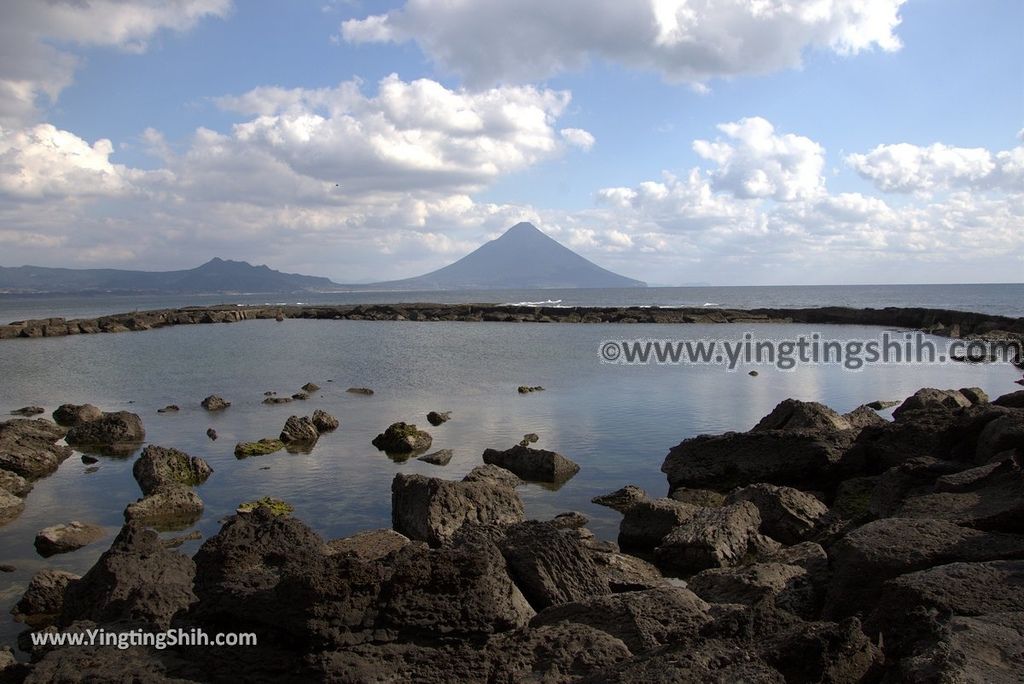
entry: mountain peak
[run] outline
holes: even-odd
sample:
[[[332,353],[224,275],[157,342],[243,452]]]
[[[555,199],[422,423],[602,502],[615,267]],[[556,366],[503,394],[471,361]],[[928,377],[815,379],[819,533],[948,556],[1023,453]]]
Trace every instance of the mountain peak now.
[[[512,226],[503,233],[501,237],[523,235],[546,235],[530,222],[521,222]]]

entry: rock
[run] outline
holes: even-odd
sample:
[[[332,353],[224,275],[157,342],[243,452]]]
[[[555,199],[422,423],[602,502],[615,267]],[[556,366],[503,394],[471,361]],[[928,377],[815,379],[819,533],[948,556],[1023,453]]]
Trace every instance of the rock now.
[[[693,640],[712,619],[706,602],[687,588],[665,586],[654,589],[593,597],[550,607],[538,613],[531,621],[531,627],[572,623],[582,624],[607,633],[621,640],[633,654],[639,654],[670,644]]]
[[[360,532],[344,538],[333,540],[328,543],[328,552],[332,554],[351,554],[363,560],[378,560],[405,547],[411,540],[407,537],[391,529],[379,529]]]
[[[133,449],[145,439],[145,432],[141,418],[137,414],[121,411],[122,412],[103,413],[99,418],[75,425],[69,429],[65,437],[66,442],[73,446],[117,448],[123,446]]]
[[[12,573],[16,571],[16,567],[12,565],[8,564],[0,564],[0,573]]]
[[[10,611],[16,620],[27,624],[34,629],[39,629],[56,621],[62,611],[64,600],[64,594],[70,582],[79,579],[79,576],[66,571],[44,568],[33,576],[21,599]]]
[[[93,465],[99,462],[99,460],[97,457],[87,454],[82,454],[80,459],[83,464],[88,465]]]
[[[523,394],[531,393],[540,391],[544,391],[544,388],[540,386],[519,386],[517,389],[518,393]]]
[[[277,439],[265,438],[255,442],[242,442],[237,444],[234,450],[234,454],[238,459],[259,455],[264,455],[276,452],[284,448],[284,442]]]
[[[24,509],[24,501],[20,498],[4,489],[0,489],[0,525],[6,524],[19,516]]]
[[[157,410],[157,413],[171,413],[180,411],[180,407],[176,405],[169,405]]]
[[[1019,409],[1024,408],[1024,390],[1020,390],[1003,395],[992,401],[991,403],[995,405],[1010,408],[1015,408]]]
[[[515,488],[522,484],[522,480],[509,471],[494,465],[485,464],[473,468],[463,479],[464,482],[487,482],[499,484],[509,487]]]
[[[651,682],[678,682],[688,684],[702,682],[756,682],[760,684],[782,684],[785,680],[782,675],[762,660],[753,649],[729,641],[701,638],[671,644],[640,655],[611,668],[607,668],[590,681],[612,684],[645,684]]]
[[[801,430],[822,431],[849,430],[853,427],[848,420],[830,408],[816,402],[806,402],[794,399],[786,399],[779,403],[771,413],[761,419],[751,432],[760,432],[778,430]]]
[[[208,428],[206,432],[207,437],[211,440],[215,441],[218,437],[218,433],[212,428]]]
[[[778,563],[797,566],[806,570],[812,582],[817,586],[824,586],[830,578],[829,558],[824,549],[820,544],[813,542],[803,542],[798,544],[763,553],[758,561],[768,563]]]
[[[303,401],[308,400],[308,394],[304,392],[298,392],[291,395],[291,399]]]
[[[570,511],[557,514],[549,523],[559,529],[576,529],[584,527],[588,524],[589,520],[585,515],[576,511]]]
[[[419,460],[435,465],[442,466],[447,465],[451,460],[453,456],[453,451],[450,449],[441,449],[441,450],[426,454],[418,457]]]
[[[1024,612],[1011,612],[971,617],[953,617],[943,628],[937,640],[900,662],[899,673],[903,681],[924,682],[1019,682],[1024,671]]]
[[[312,382],[308,382],[300,388],[304,393],[311,394],[320,391],[321,387]]]
[[[874,410],[863,404],[850,412],[843,415],[843,418],[855,429],[859,430],[871,426],[879,426],[887,424],[887,421],[883,418]]]
[[[267,404],[273,405],[291,403],[294,399],[291,397],[280,397],[272,396],[264,399],[262,403]]]
[[[902,402],[891,400],[875,400],[864,405],[873,410],[879,411],[899,405]]]
[[[337,418],[326,412],[320,409],[316,409],[312,416],[312,422],[319,434],[321,434],[335,430],[339,427],[340,423]]]
[[[275,517],[287,516],[294,512],[294,507],[290,504],[282,500],[271,497],[263,497],[259,499],[242,503],[236,508],[236,513],[240,515],[251,514],[257,511],[261,511]]]
[[[914,645],[922,641],[933,640],[938,636],[934,615],[941,620],[956,617],[973,617],[1014,612],[1024,612],[1024,593],[1019,590],[1024,582],[1024,560],[1000,560],[980,563],[952,563],[902,575],[888,582],[870,618],[865,623],[868,633],[883,633],[887,653],[898,657],[909,654]]]
[[[1001,472],[984,479],[973,490],[957,492],[940,492],[907,498],[896,512],[899,517],[910,518],[927,518],[947,521],[960,525],[986,530],[1020,533],[1024,532],[1024,478],[1019,467],[1010,467]]]
[[[451,412],[444,412],[430,411],[426,417],[428,422],[433,426],[438,426],[450,420]]]
[[[566,482],[580,470],[578,465],[560,454],[554,452],[517,445],[504,451],[488,449],[483,452],[483,462],[505,468],[524,480],[558,483]]]
[[[745,501],[753,503],[758,509],[761,519],[760,532],[786,545],[796,544],[807,539],[819,524],[823,522],[829,510],[821,501],[811,495],[796,489],[766,484],[756,484],[734,491],[727,496],[724,503],[729,505]]]
[[[668,477],[671,491],[680,487],[708,489],[723,492],[755,483],[767,483],[798,488],[823,489],[842,479],[841,461],[853,439],[854,431],[808,431],[788,430],[729,433],[719,436],[700,436],[685,440],[670,450],[661,469]]]
[[[175,449],[148,445],[133,465],[133,475],[145,495],[150,495],[164,488],[176,485],[195,486],[204,483],[214,470],[201,458],[191,456]]]
[[[618,544],[625,550],[644,552],[652,552],[671,531],[691,518],[698,509],[696,506],[666,498],[650,499],[642,489],[632,484],[615,492],[594,498],[593,503],[609,507],[622,513],[624,517],[620,525]]]
[[[94,524],[73,521],[69,523],[61,524],[45,528],[36,535],[34,545],[38,553],[44,557],[74,551],[98,540],[105,536],[104,528]]]
[[[1002,460],[1001,453],[1016,449],[1024,455],[1024,412],[1015,412],[997,417],[985,424],[978,436],[976,450],[974,456],[974,463],[989,463],[994,459]]]
[[[992,533],[969,529],[938,520],[887,518],[869,523],[851,532],[831,547],[830,556],[833,573],[823,614],[830,619],[840,619],[869,609],[877,603],[884,582],[900,575],[955,561],[982,561],[1001,558],[1024,558],[1024,539],[1013,535]]]
[[[964,470],[962,465],[948,461],[927,457],[918,457],[906,461],[884,472],[878,479],[869,503],[869,513],[875,517],[892,517],[907,498],[933,492],[936,481],[942,476]]]
[[[519,443],[523,446],[527,446],[530,444],[537,443],[539,440],[539,436],[535,433],[527,433],[523,435],[523,439]]]
[[[349,393],[369,396],[374,394],[374,391],[372,389],[363,387],[351,387],[346,390]]]
[[[840,623],[826,622],[814,622],[798,623],[770,635],[758,645],[758,653],[770,666],[783,674],[787,682],[867,682],[877,680],[884,657],[882,650],[874,645],[864,633],[858,620],[851,618]]]
[[[745,501],[740,503],[719,508],[697,508],[692,516],[670,532],[655,550],[656,563],[660,568],[685,575],[695,573],[708,568],[733,566],[739,564],[757,553],[776,549],[779,545],[759,534],[761,519],[757,508],[752,503]]]
[[[1011,457],[1005,460],[989,463],[984,465],[940,476],[934,481],[934,492],[971,492],[998,481],[1004,475],[1015,470],[1019,467]]]
[[[570,623],[502,633],[489,639],[485,652],[492,665],[492,681],[516,682],[535,681],[562,682],[582,680],[599,681],[605,670],[629,658],[630,653],[625,644],[604,632],[584,625]],[[466,681],[455,678],[450,681]]]
[[[898,407],[893,412],[894,418],[898,420],[902,414],[911,411],[926,409],[944,409],[951,410],[956,408],[970,406],[972,402],[957,390],[941,390],[933,388],[924,388],[919,390],[912,396],[908,398]]]
[[[507,527],[497,544],[505,560],[512,579],[534,609],[540,611],[550,606],[607,594],[610,589],[578,536],[560,529],[550,523],[528,521]]]
[[[288,418],[283,428],[279,438],[284,444],[303,444],[308,445],[315,444],[320,435],[319,431],[312,421],[309,417],[301,417],[292,415]]]
[[[28,406],[13,410],[12,409],[11,414],[14,415],[29,417],[45,413],[45,409],[38,406]]]
[[[671,494],[669,498],[673,500],[701,507],[717,507],[723,505],[725,498],[724,494],[710,490],[702,489],[677,488]]]
[[[33,486],[30,482],[23,477],[11,471],[0,469],[0,489],[23,499],[32,490]]]
[[[202,539],[203,537],[202,533],[196,530],[186,534],[161,539],[161,542],[164,547],[170,549],[178,548],[188,541],[194,541]]]
[[[196,599],[192,586],[196,565],[188,557],[165,549],[156,532],[146,529],[135,523],[127,523],[111,546],[81,579],[70,584],[66,592],[60,624],[66,626],[77,620],[90,620],[102,624],[120,621],[141,623],[166,630],[176,614],[187,609]]]
[[[15,419],[0,423],[0,469],[14,473],[28,480],[34,480],[54,472],[60,464],[71,455],[72,451],[69,447],[54,444],[64,436],[64,430],[48,421],[37,419]]]
[[[104,413],[97,407],[90,404],[77,405],[71,404],[63,404],[54,411],[52,415],[54,421],[59,425],[71,427],[79,424],[95,420],[101,417]]]
[[[427,450],[430,446],[433,440],[428,433],[418,429],[416,425],[397,422],[389,426],[385,432],[377,435],[372,441],[373,446],[388,453],[403,454]]]
[[[960,394],[964,396],[972,405],[976,405],[980,404],[989,403],[990,399],[986,392],[980,388],[976,387],[971,387],[969,388],[962,388],[958,390]]]
[[[435,546],[450,542],[458,530],[466,523],[509,525],[521,522],[523,518],[522,504],[513,486],[506,482],[487,479],[464,479],[461,483],[400,473],[395,476],[392,485],[392,512],[393,528],[411,539],[423,541]]]
[[[759,374],[759,372],[755,370],[750,370],[752,371],[748,371],[748,375],[752,377],[757,377]]]
[[[707,602],[752,605],[769,598],[779,608],[805,618],[813,617],[816,612],[819,596],[807,570],[798,566],[779,563],[755,563],[741,567],[713,568],[701,571],[688,580],[688,588]]]
[[[856,520],[869,515],[871,499],[879,481],[879,476],[870,476],[847,479],[841,482],[837,488],[830,512],[845,520]]]
[[[124,512],[124,517],[127,522],[136,522],[141,524],[150,525],[162,530],[175,529],[183,529],[195,523],[201,516],[204,506],[200,497],[189,487],[178,484],[164,486],[127,506]]]
[[[231,402],[226,401],[218,395],[210,395],[202,400],[201,405],[205,410],[213,412],[223,410],[227,408],[231,405]]]

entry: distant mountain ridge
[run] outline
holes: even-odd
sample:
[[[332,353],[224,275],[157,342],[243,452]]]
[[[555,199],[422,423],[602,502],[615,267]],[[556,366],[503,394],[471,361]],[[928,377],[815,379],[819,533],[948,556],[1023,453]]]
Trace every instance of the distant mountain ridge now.
[[[597,265],[567,248],[538,229],[531,223],[522,222],[511,227],[503,234],[450,265],[418,277],[378,283],[366,287],[388,290],[524,289],[621,288],[645,287],[647,283],[619,275]]]
[[[254,266],[246,262],[214,258],[197,268],[162,272],[109,269],[76,269],[29,266],[0,267],[0,293],[166,293],[190,294],[205,293],[281,293],[383,290],[396,291],[481,289],[620,288],[645,287],[646,283],[616,274],[595,264],[562,245],[529,223],[519,223],[454,263],[419,277],[361,285],[341,285],[327,278],[285,273],[271,269],[267,265]]]
[[[194,269],[159,272],[107,269],[73,269],[30,266],[12,267],[0,267],[0,291],[26,293],[94,293],[98,292],[121,293],[278,293],[335,290],[341,287],[327,278],[285,273],[271,269],[265,265],[255,266],[243,261],[234,261],[215,258]]]

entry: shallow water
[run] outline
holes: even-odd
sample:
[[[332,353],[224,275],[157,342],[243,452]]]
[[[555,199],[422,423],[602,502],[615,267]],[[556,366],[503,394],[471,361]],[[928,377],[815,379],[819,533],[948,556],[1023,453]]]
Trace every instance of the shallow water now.
[[[1019,373],[1009,366],[887,366],[851,372],[835,367],[802,367],[790,372],[760,367],[758,378],[716,367],[607,366],[598,361],[599,342],[606,339],[740,337],[748,325],[538,325],[291,320],[167,328],[146,332],[0,342],[1,413],[32,403],[51,411],[62,403],[93,403],[106,410],[132,410],[144,418],[148,442],[180,449],[207,459],[216,471],[198,490],[207,507],[195,529],[209,537],[240,502],[269,494],[295,504],[296,514],[328,539],[390,524],[390,484],[395,472],[417,472],[456,480],[480,462],[484,448],[508,448],[529,431],[540,434],[539,447],[560,451],[581,465],[581,472],[557,491],[534,483],[520,488],[529,516],[543,517],[567,510],[583,511],[597,535],[614,540],[619,514],[589,503],[592,497],[634,482],[656,495],[664,495],[668,484],[659,469],[668,448],[697,433],[748,429],[785,397],[821,401],[843,412],[870,400],[903,398],[923,386],[951,387],[980,386],[994,396],[1015,390]],[[121,524],[123,507],[140,496],[129,458],[100,457],[99,470],[88,475],[77,453],[52,476],[39,481],[27,499],[25,513],[0,529],[0,562],[16,565],[16,573],[0,575],[0,610],[6,615],[37,568],[55,567],[83,573],[105,549]],[[341,429],[322,438],[310,454],[277,453],[238,461],[232,454],[235,442],[277,435],[289,414],[308,415],[320,407],[340,418]],[[434,436],[433,450],[450,447],[456,453],[449,466],[439,467],[417,461],[395,462],[369,444],[391,421],[417,422]],[[31,545],[39,528],[75,519],[107,525],[108,537],[79,551],[42,560]],[[306,401],[273,407],[262,404],[264,390],[289,395],[311,380],[324,388]],[[877,335],[880,329],[851,326],[815,326],[812,331],[843,340]],[[810,331],[799,326],[765,325],[755,328],[759,337],[782,337]],[[228,410],[213,415],[200,408],[200,399],[214,392],[233,402]],[[0,643],[12,644],[21,626],[5,617],[0,624]],[[452,421],[430,428],[424,416],[429,410],[452,411]],[[515,391],[520,384],[542,385],[547,391],[521,396]],[[371,386],[376,392],[371,398],[344,392],[350,386]],[[167,403],[181,406],[180,413],[156,414]],[[212,426],[221,437],[213,443],[204,433]],[[191,554],[201,542],[188,542],[182,549]]]

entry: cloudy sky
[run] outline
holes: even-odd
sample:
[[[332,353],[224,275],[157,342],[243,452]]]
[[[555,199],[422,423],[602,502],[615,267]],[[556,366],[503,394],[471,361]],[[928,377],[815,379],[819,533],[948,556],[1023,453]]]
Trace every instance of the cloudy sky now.
[[[618,272],[653,283],[774,284],[946,282],[1021,282],[1024,278],[1024,4],[1017,0],[647,0],[309,0],[5,0],[0,6],[0,264],[165,269],[191,267],[218,255],[353,283],[407,277],[444,265],[520,220],[528,220],[587,257]]]

